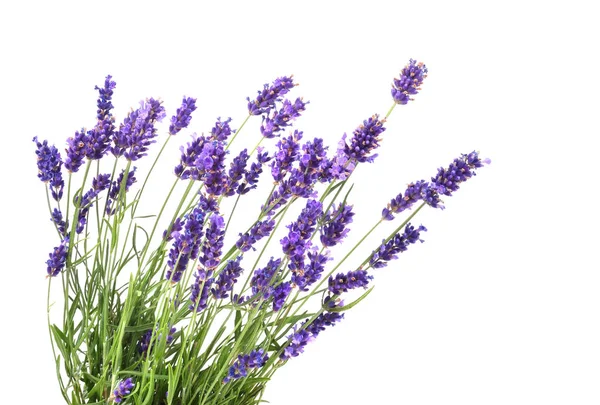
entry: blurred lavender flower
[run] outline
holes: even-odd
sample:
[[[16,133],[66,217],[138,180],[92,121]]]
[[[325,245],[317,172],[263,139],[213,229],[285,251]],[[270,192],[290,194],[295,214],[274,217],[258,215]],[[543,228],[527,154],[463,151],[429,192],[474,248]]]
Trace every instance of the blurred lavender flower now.
[[[417,94],[423,81],[427,76],[428,71],[425,65],[421,62],[416,63],[416,60],[410,59],[409,63],[403,68],[399,78],[393,81],[391,93],[396,104],[406,104],[411,100],[410,96]]]
[[[49,146],[46,139],[41,144],[35,136],[32,141],[36,143],[37,148],[36,152],[37,158],[38,174],[38,178],[42,181],[49,184],[49,188],[52,196],[57,202],[62,198],[64,185],[61,169],[63,163],[60,154],[55,146]]]
[[[256,99],[252,100],[248,97],[247,99],[248,103],[248,110],[251,115],[256,115],[267,114],[274,108],[277,101],[281,101],[282,97],[290,91],[296,84],[293,83],[292,76],[286,77],[285,76],[276,79],[270,86],[265,83],[263,90],[258,92],[258,95]]]
[[[423,240],[419,239],[420,233],[427,230],[423,225],[419,226],[418,228],[414,228],[409,222],[405,227],[403,233],[398,233],[387,242],[384,241],[378,249],[372,253],[369,263],[374,268],[381,268],[387,266],[387,262],[398,258],[397,254],[406,251],[409,245],[417,242],[418,241],[423,242]]]
[[[117,387],[113,393],[113,401],[116,403],[121,403],[125,396],[129,395],[135,386],[132,378],[127,378],[127,379],[120,381]]]
[[[53,252],[49,254],[49,260],[46,262],[47,266],[47,271],[48,277],[54,277],[58,275],[63,269],[66,263],[67,256],[69,243],[69,237],[67,234],[64,238],[59,246],[54,248]]]
[[[139,109],[130,112],[120,127],[115,133],[113,139],[114,145],[111,150],[115,157],[119,157],[124,155],[127,160],[133,161],[137,160],[146,155],[149,145],[156,142],[154,139],[157,134],[156,123],[161,121],[165,116],[165,110],[160,101],[151,98],[145,101],[141,101]]]
[[[191,115],[196,109],[196,99],[194,98],[184,96],[181,107],[177,109],[176,113],[171,119],[171,124],[169,127],[169,135],[175,135],[183,129],[188,127],[192,118]]]
[[[302,111],[304,111],[307,103],[303,102],[302,98],[297,98],[293,104],[289,100],[285,99],[281,109],[273,113],[272,117],[263,117],[263,123],[260,128],[262,135],[266,138],[273,138],[279,136],[279,132],[291,125],[294,120],[300,116]]]
[[[114,88],[116,87],[116,83],[110,79],[113,77],[109,75],[105,78],[104,87],[95,86],[95,89],[99,91],[99,97],[97,103],[97,124],[93,129],[87,132],[87,147],[85,151],[86,157],[91,160],[103,158],[110,146],[110,144],[115,128],[114,123],[114,119],[111,113],[113,106],[111,102]]]
[[[253,350],[250,354],[244,355],[240,354],[237,359],[229,369],[227,376],[223,379],[223,383],[227,383],[233,380],[242,378],[247,376],[249,370],[257,368],[263,367],[269,358],[263,349],[259,349],[257,350]]]

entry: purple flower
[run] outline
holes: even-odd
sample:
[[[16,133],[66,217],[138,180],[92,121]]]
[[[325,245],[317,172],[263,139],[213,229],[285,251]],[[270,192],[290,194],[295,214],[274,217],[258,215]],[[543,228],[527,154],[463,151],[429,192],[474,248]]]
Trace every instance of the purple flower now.
[[[344,314],[339,312],[327,312],[332,309],[343,306],[343,301],[339,300],[332,300],[330,296],[327,296],[324,300],[324,306],[326,306],[326,310],[323,312],[309,324],[304,328],[309,332],[315,337],[317,337],[319,333],[325,330],[329,326],[333,326],[344,318]]]
[[[199,260],[204,267],[209,270],[214,270],[219,265],[220,261],[221,250],[223,246],[224,233],[225,222],[222,216],[217,213],[213,213],[210,218],[205,233],[205,239],[202,248],[202,255]]]
[[[149,145],[156,142],[154,139],[157,135],[156,122],[160,122],[165,116],[165,110],[160,101],[151,98],[140,103],[140,108],[134,111],[130,112],[120,127],[115,133],[113,138],[114,146],[110,149],[117,158],[124,155],[127,160],[133,161],[137,160],[146,155]]]
[[[183,219],[179,221],[176,227],[172,230],[171,234],[174,239],[173,245],[169,253],[169,258],[167,262],[168,269],[166,275],[166,279],[175,283],[180,281],[183,273],[187,268],[189,262],[194,260],[198,257],[201,240],[203,233],[202,229],[204,218],[204,211],[200,208],[196,207]],[[179,228],[179,230],[174,229]]]
[[[278,149],[271,164],[271,172],[273,179],[277,182],[281,181],[284,177],[291,169],[294,162],[298,159],[300,147],[299,142],[302,138],[303,132],[296,130],[292,134],[287,137],[281,138],[276,145],[277,149]]]
[[[235,246],[243,252],[250,250],[257,241],[270,234],[274,228],[275,221],[269,217],[266,221],[259,221],[254,224],[249,231],[242,235],[240,232],[239,236],[240,236]]]
[[[315,318],[311,323],[307,324],[308,320],[303,322],[300,330],[287,337],[289,342],[280,356],[280,360],[287,360],[292,357],[296,357],[303,352],[306,345],[317,337],[319,333],[326,329],[327,326],[332,326],[343,319],[344,315],[338,312],[329,312],[329,310],[342,306],[343,302],[338,300],[334,301],[328,295],[324,301],[325,311]]]
[[[288,265],[293,274],[292,279],[296,285],[303,289],[313,280],[308,280],[304,270],[305,270],[304,262],[306,250],[310,247],[310,240],[317,224],[318,219],[323,215],[322,208],[322,204],[316,200],[308,200],[306,205],[295,222],[288,225],[289,233],[280,241],[284,253],[289,257],[290,261]]]
[[[329,260],[329,256],[321,254],[315,250],[313,251],[308,251],[307,256],[309,260],[308,263],[304,264],[304,268],[301,267],[304,262],[304,257],[294,257],[293,264],[295,268],[291,279],[293,284],[303,291],[308,291],[308,287],[320,279],[325,267],[325,263]]]
[[[427,75],[428,70],[422,62],[417,62],[411,58],[409,63],[403,68],[399,78],[393,81],[391,93],[396,104],[407,104],[409,100],[412,100],[411,95],[416,95],[420,89],[420,87]]]
[[[292,121],[299,117],[304,110],[307,103],[303,103],[302,98],[297,98],[293,105],[288,99],[284,100],[282,107],[280,110],[273,113],[272,117],[263,117],[263,123],[260,128],[262,135],[267,138],[272,138],[279,136],[279,132],[291,125]]]
[[[230,168],[228,172],[227,187],[223,194],[226,196],[230,196],[235,194],[239,189],[239,183],[242,178],[246,172],[245,170],[249,156],[247,152],[247,149],[243,149],[239,154],[239,155],[235,157],[230,165]]]
[[[111,185],[108,193],[108,197],[106,205],[106,215],[113,215],[116,211],[116,207],[112,207],[113,202],[118,200],[119,196],[121,192],[121,188],[125,172],[123,169],[117,179],[118,180],[113,181]],[[136,166],[129,173],[125,182],[125,188],[124,192],[127,192],[129,189],[137,180],[135,176]]]
[[[231,129],[229,123],[231,122],[231,118],[226,119],[225,121],[221,121],[220,116],[215,124],[215,125],[211,130],[211,134],[209,139],[221,142],[225,142],[230,135],[236,131]]]
[[[169,128],[169,135],[175,135],[183,129],[188,127],[192,118],[191,115],[196,109],[196,99],[194,98],[184,96],[181,107],[177,109],[176,113],[171,119],[171,124]]]
[[[272,157],[269,157],[267,152],[263,152],[263,148],[259,147],[257,150],[257,161],[252,163],[250,169],[245,173],[244,177],[244,181],[238,188],[237,193],[241,195],[248,193],[251,190],[257,187],[256,183],[257,184],[259,176],[262,172],[262,166],[270,161]]]
[[[353,137],[350,141],[350,145],[345,145],[344,151],[348,158],[352,158],[358,162],[372,162],[378,154],[369,155],[371,152],[379,146],[380,136],[385,130],[383,126],[385,120],[379,120],[379,116],[376,114],[363,122],[353,133]]]
[[[200,174],[206,190],[210,195],[219,196],[227,189],[228,181],[228,177],[225,171],[224,159],[227,152],[224,147],[224,143],[220,141],[205,142],[202,150],[195,163]]]
[[[326,167],[327,177],[331,179],[344,180],[352,173],[356,165],[356,161],[345,153],[347,145],[345,140],[348,135],[344,134],[338,144],[338,147],[335,156],[328,162]]]
[[[281,101],[282,97],[290,91],[295,85],[292,80],[292,76],[288,77],[284,76],[276,79],[270,86],[265,83],[263,90],[258,92],[258,95],[256,99],[252,100],[248,97],[247,99],[248,103],[248,110],[251,115],[256,115],[267,114],[274,108],[277,101]]]
[[[120,403],[123,401],[124,397],[130,394],[135,385],[132,378],[127,378],[127,379],[120,381],[113,393],[113,399],[115,403]]]
[[[223,383],[227,383],[233,380],[242,378],[247,376],[249,370],[257,368],[263,367],[269,358],[263,349],[259,349],[257,350],[253,350],[250,354],[244,355],[240,354],[236,360],[229,369],[228,374],[223,380]]]
[[[356,270],[354,271],[350,271],[345,274],[339,273],[334,277],[329,277],[329,283],[328,290],[333,294],[338,295],[349,290],[362,287],[366,288],[369,282],[373,277],[367,274],[366,270]]]
[[[101,174],[92,180],[92,188],[85,193],[82,197],[76,196],[74,199],[79,208],[78,215],[78,221],[76,231],[78,234],[82,232],[87,222],[87,217],[89,210],[93,205],[93,201],[99,194],[101,192],[108,188],[110,184],[110,174]]]
[[[352,211],[352,206],[340,203],[337,208],[333,209],[325,215],[322,226],[320,229],[321,234],[320,239],[323,246],[329,247],[337,245],[342,240],[346,237],[349,231],[347,225],[351,223],[354,215]]]
[[[286,360],[292,357],[296,357],[303,352],[306,345],[310,342],[314,340],[314,335],[307,330],[301,329],[288,337],[289,341],[283,352],[281,353],[280,358],[282,360]]]
[[[326,156],[327,151],[327,147],[323,146],[323,140],[320,138],[314,138],[312,142],[310,141],[306,142],[302,147],[302,152],[299,162],[300,171],[310,176],[312,181],[315,182],[318,180],[325,180],[322,178],[327,176],[323,173],[325,168],[329,163]]]
[[[217,213],[213,213],[208,221],[208,225],[205,231],[205,239],[201,249],[202,253],[199,259],[200,264],[195,275],[195,281],[191,288],[191,294],[190,299],[192,303],[189,309],[199,312],[206,308],[211,286],[214,281],[212,277],[214,269],[219,265],[220,261],[221,250],[223,246],[224,232],[224,218]]]
[[[378,249],[372,253],[369,263],[374,268],[381,268],[387,266],[387,262],[398,258],[397,254],[406,251],[409,245],[417,242],[418,241],[423,242],[420,238],[420,232],[428,230],[422,225],[415,229],[409,222],[405,227],[403,233],[398,233],[387,242],[384,241]]]
[[[200,174],[198,169],[196,166],[196,162],[203,150],[206,140],[204,136],[197,137],[196,135],[192,135],[193,142],[187,143],[187,147],[185,149],[182,145],[180,148],[181,153],[180,164],[176,166],[174,171],[177,177],[184,179],[189,179],[196,180],[200,179]]]
[[[44,140],[41,144],[36,136],[32,139],[36,144],[37,148],[36,152],[37,158],[38,174],[38,178],[42,181],[49,184],[52,197],[57,201],[61,200],[63,193],[64,183],[61,170],[62,164],[62,160],[60,154],[55,146],[48,146],[47,140]]]
[[[238,256],[235,260],[229,260],[223,270],[219,274],[214,283],[211,292],[215,299],[223,299],[228,297],[243,270],[240,265],[240,263],[242,256]]]
[[[209,294],[211,290],[211,286],[214,281],[214,278],[212,278],[213,272],[212,270],[205,270],[201,267],[199,267],[195,275],[195,281],[190,288],[191,292],[190,299],[192,303],[189,307],[190,310],[198,312],[202,311],[207,307]]]
[[[281,259],[274,259],[272,256],[264,269],[256,269],[250,283],[253,295],[260,295],[264,300],[268,300],[272,296],[273,290],[272,286],[275,282],[275,275],[278,271],[282,261]]]
[[[283,306],[288,296],[292,290],[292,286],[290,282],[284,282],[279,284],[274,287],[272,292],[273,300],[273,311],[279,311]]]
[[[54,248],[53,252],[49,254],[49,259],[46,263],[47,265],[47,271],[48,277],[54,277],[58,275],[63,269],[66,263],[69,241],[69,237],[67,234],[64,238],[59,246]]]
[[[426,193],[429,188],[429,184],[422,180],[409,184],[404,194],[400,193],[394,198],[390,202],[382,211],[382,216],[384,220],[390,220],[394,219],[394,215],[410,208],[417,202],[423,198],[423,194]]]
[[[86,133],[84,129],[80,131],[76,131],[74,136],[67,139],[67,143],[65,167],[68,171],[73,173],[77,172],[83,163],[83,159],[89,154],[88,147],[88,141]]]
[[[68,224],[63,218],[63,214],[62,213],[59,209],[55,208],[54,209],[52,213],[51,220],[56,226],[59,232],[63,237],[66,236],[67,232]]]
[[[432,182],[439,193],[447,196],[451,196],[453,192],[459,189],[459,185],[476,174],[475,169],[482,167],[484,163],[488,164],[490,163],[489,159],[481,160],[477,152],[474,151],[469,154],[462,154],[460,158],[455,159],[447,168],[439,168],[436,176],[432,178]]]
[[[97,103],[97,123],[95,127],[87,133],[87,140],[88,146],[85,151],[86,157],[92,160],[102,158],[109,148],[110,144],[115,128],[114,123],[114,119],[111,113],[113,106],[111,102],[114,88],[116,87],[116,83],[110,79],[113,77],[109,75],[105,78],[104,87],[94,86],[99,93],[99,97]]]

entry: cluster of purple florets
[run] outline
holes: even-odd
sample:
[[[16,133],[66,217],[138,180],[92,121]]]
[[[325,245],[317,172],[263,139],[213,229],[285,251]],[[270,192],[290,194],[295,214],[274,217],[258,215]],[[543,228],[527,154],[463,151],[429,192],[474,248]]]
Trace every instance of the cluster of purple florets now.
[[[95,87],[99,94],[97,102],[96,123],[90,130],[83,129],[76,131],[74,136],[67,139],[64,161],[56,146],[49,146],[47,141],[39,142],[36,136],[32,139],[37,145],[38,175],[39,179],[48,184],[49,193],[58,203],[63,196],[64,182],[62,172],[63,167],[70,173],[76,173],[86,161],[98,160],[110,152],[117,157],[124,156],[127,161],[135,161],[146,155],[149,145],[155,142],[157,131],[156,124],[165,117],[165,110],[161,102],[152,98],[142,101],[139,108],[130,112],[117,130],[112,112],[113,108],[112,97],[116,84],[109,74],[101,87]],[[107,215],[112,215],[117,211],[116,203],[120,198],[120,194],[127,192],[135,180],[135,167],[126,174],[123,170],[116,180],[107,174],[100,174],[92,180],[92,187],[87,191],[76,194],[73,199],[76,206],[75,233],[80,234],[86,227],[89,210],[100,197],[100,193],[108,189],[104,208]],[[69,236],[71,232],[68,219],[64,218],[61,208],[54,208],[50,217],[62,239],[60,246],[54,249],[48,262],[48,276],[56,276],[64,268],[69,247]],[[173,135],[190,124],[190,115],[195,109],[195,99],[184,98],[182,106],[171,120]]]
[[[135,385],[132,378],[127,378],[127,379],[120,381],[113,393],[113,401],[116,403],[121,403],[127,395],[131,394],[131,391],[134,389]]]
[[[269,357],[262,348],[260,349],[251,351],[248,355],[240,354],[235,362],[230,367],[227,376],[223,379],[223,383],[228,383],[233,380],[239,379],[247,376],[249,371],[253,369],[263,367],[267,361]]]
[[[373,162],[385,129],[385,121],[376,114],[366,119],[348,136],[344,133],[332,157],[320,137],[303,141],[303,131],[289,128],[305,110],[308,103],[299,97],[292,101],[284,97],[296,85],[291,76],[279,78],[259,91],[255,99],[248,98],[248,111],[251,116],[262,116],[260,131],[264,138],[278,138],[274,154],[259,146],[249,154],[245,148],[227,163],[229,137],[237,131],[230,126],[231,120],[218,118],[208,135],[192,135],[192,141],[181,147],[181,158],[173,172],[179,179],[197,181],[199,185],[196,204],[173,221],[163,236],[163,243],[170,243],[164,278],[173,285],[180,282],[191,263],[197,263],[187,298],[189,311],[201,312],[209,306],[209,300],[221,300],[229,298],[233,307],[246,305],[283,314],[293,291],[305,292],[323,277],[330,254],[326,249],[341,244],[348,235],[354,215],[351,204],[343,203],[324,205],[325,198],[319,201],[315,186],[319,184],[346,181],[358,163]],[[87,160],[98,160],[109,152],[130,162],[143,158],[158,134],[156,126],[166,115],[161,101],[149,98],[129,114],[118,128],[114,124],[112,99],[115,83],[108,75],[102,88],[96,87],[99,93],[95,126],[89,131],[82,129],[68,140],[64,162],[56,148],[34,138],[37,148],[39,179],[46,183],[54,200],[59,201],[63,195],[64,183],[61,170],[63,165],[69,173],[76,173]],[[306,345],[327,328],[342,320],[344,307],[340,296],[356,289],[367,289],[373,277],[370,270],[384,267],[419,240],[426,227],[407,224],[403,229],[382,242],[360,268],[325,277],[324,298],[320,312],[296,325],[277,355],[285,361],[302,353]],[[58,207],[52,211],[51,219],[61,237],[61,244],[54,249],[46,263],[48,276],[56,276],[66,267],[73,233],[80,234],[86,228],[89,209],[101,200],[101,193],[106,191],[104,215],[113,215],[120,210],[123,197],[136,180],[135,167],[127,173],[124,169],[115,180],[108,173],[95,176],[89,190],[75,195],[74,231],[69,229],[69,222]],[[455,159],[447,168],[440,168],[430,181],[420,180],[410,184],[382,210],[382,220],[391,220],[420,201],[436,208],[443,208],[441,196],[450,196],[485,163],[475,151]],[[261,209],[259,219],[238,237],[234,247],[223,256],[226,222],[219,209],[222,197],[241,196],[256,188],[266,164],[276,185]],[[287,232],[280,240],[281,258],[271,257],[267,264],[252,271],[248,289],[236,294],[234,289],[243,272],[241,263],[244,255],[274,231],[281,207],[297,199],[307,200],[296,220],[287,225]],[[406,104],[419,90],[428,73],[426,66],[411,59],[391,88],[395,104]],[[230,367],[223,384],[246,376],[253,369],[263,367],[269,358],[265,349],[260,348],[247,354],[240,354]],[[189,126],[192,114],[196,109],[196,98],[184,97],[181,106],[170,120],[169,134],[174,136]],[[119,382],[113,393],[114,402],[120,403],[136,387],[131,377]],[[138,352],[146,356],[151,350],[155,330],[148,330],[138,339]],[[167,344],[172,342],[177,328],[171,327],[166,338]],[[177,306],[182,299],[177,292]]]

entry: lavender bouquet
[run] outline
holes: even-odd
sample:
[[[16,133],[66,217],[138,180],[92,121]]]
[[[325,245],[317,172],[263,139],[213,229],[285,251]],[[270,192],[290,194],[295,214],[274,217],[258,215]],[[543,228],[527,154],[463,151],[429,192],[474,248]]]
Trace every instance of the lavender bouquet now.
[[[40,180],[46,184],[48,207],[58,240],[47,261],[48,295],[48,325],[60,390],[67,404],[256,404],[262,401],[265,386],[276,370],[301,353],[314,338],[343,319],[346,312],[371,293],[374,273],[421,239],[426,227],[409,222],[425,206],[443,209],[441,196],[450,196],[485,163],[476,152],[462,154],[427,180],[416,180],[392,197],[371,228],[356,244],[334,260],[328,250],[344,242],[354,217],[349,179],[360,164],[373,163],[388,119],[396,106],[407,104],[419,91],[428,71],[424,64],[411,60],[392,83],[392,106],[383,119],[376,114],[363,121],[348,138],[344,134],[335,150],[330,151],[321,138],[305,139],[303,132],[291,126],[308,106],[302,98],[287,98],[296,85],[292,77],[280,77],[248,99],[248,115],[237,130],[232,129],[232,119],[218,119],[208,134],[195,136],[181,150],[180,162],[173,162],[173,183],[157,213],[150,216],[139,207],[156,164],[169,142],[190,124],[196,100],[187,96],[172,117],[160,150],[145,176],[137,172],[134,164],[148,154],[150,146],[158,140],[158,123],[167,116],[160,100],[146,99],[117,126],[112,114],[115,83],[109,75],[98,92],[96,123],[91,129],[82,129],[69,138],[63,155],[55,147],[34,137]],[[259,121],[260,136],[254,148],[235,150],[235,141],[246,124]],[[271,176],[273,183],[260,206],[248,207],[244,200],[247,194],[257,191],[259,179]],[[397,221],[397,228],[382,241],[368,238],[383,221]],[[352,264],[346,263],[358,246],[367,244],[371,253]],[[240,207],[249,224],[233,230]],[[59,282],[61,294],[52,298],[52,284]]]

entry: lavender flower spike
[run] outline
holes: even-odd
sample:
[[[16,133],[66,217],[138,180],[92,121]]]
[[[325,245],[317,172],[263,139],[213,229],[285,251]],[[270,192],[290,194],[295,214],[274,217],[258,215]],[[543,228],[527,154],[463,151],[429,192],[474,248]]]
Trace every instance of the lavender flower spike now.
[[[252,100],[248,97],[247,99],[248,103],[248,108],[250,115],[255,115],[268,114],[275,106],[275,102],[280,101],[285,94],[296,85],[293,81],[291,76],[287,77],[285,76],[276,79],[270,87],[265,83],[263,90],[258,92],[258,95],[256,99]]]
[[[111,113],[113,106],[111,102],[114,88],[116,87],[116,83],[111,80],[112,76],[108,75],[105,80],[104,87],[101,88],[97,86],[95,88],[99,93],[99,97],[97,103],[97,123],[95,127],[87,133],[88,148],[86,150],[86,157],[92,160],[102,158],[110,147],[110,143],[115,129],[114,123],[114,119]]]
[[[409,222],[404,229],[404,233],[398,233],[391,239],[387,242],[384,241],[378,249],[373,252],[369,263],[374,268],[381,268],[387,266],[387,262],[398,258],[397,254],[406,251],[409,245],[418,242],[416,241],[424,242],[420,239],[420,233],[427,230],[423,225],[419,226],[418,228],[414,228]]]
[[[367,274],[366,270],[357,270],[355,271],[351,271],[345,274],[339,273],[334,277],[329,277],[329,285],[328,290],[333,294],[338,295],[349,290],[362,287],[366,288],[369,282],[373,277]]]
[[[165,116],[165,110],[160,101],[151,98],[141,102],[139,108],[129,114],[121,125],[119,129],[114,135],[113,140],[114,144],[110,151],[117,157],[124,155],[127,160],[133,161],[137,160],[146,155],[149,145],[156,142],[154,139],[157,135],[156,122],[160,122]]]
[[[350,142],[350,145],[346,145],[344,150],[348,158],[352,158],[359,162],[372,162],[378,154],[369,155],[371,152],[379,146],[379,136],[385,131],[385,127],[383,127],[385,120],[379,120],[379,116],[376,114],[366,120],[353,132],[353,136]]]
[[[116,403],[120,403],[123,401],[124,397],[130,394],[135,385],[132,378],[127,378],[127,379],[120,381],[113,393],[113,401]]]
[[[482,160],[479,156],[477,152],[474,151],[468,154],[464,154],[459,158],[455,159],[447,168],[439,168],[436,176],[432,178],[432,182],[439,193],[447,196],[451,196],[453,192],[459,189],[459,185],[476,174],[474,170],[481,167],[485,164],[489,164],[491,160],[487,159]]]
[[[47,269],[48,277],[54,277],[58,275],[63,269],[66,263],[69,241],[69,235],[67,235],[62,241],[58,247],[54,248],[53,252],[49,254],[49,259],[46,263],[47,265]]]
[[[396,104],[406,104],[411,100],[410,96],[417,94],[423,81],[427,76],[428,71],[425,65],[421,62],[417,62],[411,58],[409,63],[403,68],[399,78],[393,81],[391,93]]]
[[[63,163],[60,154],[55,146],[48,146],[47,140],[44,140],[41,144],[35,136],[32,141],[36,143],[37,148],[36,153],[37,157],[38,177],[41,181],[48,183],[53,198],[58,201],[62,198],[64,185],[61,169]]]
[[[181,107],[177,109],[176,114],[171,119],[171,124],[169,128],[169,135],[175,135],[183,129],[188,127],[191,120],[191,116],[192,112],[196,110],[196,99],[194,98],[184,96]]]
[[[259,368],[265,365],[269,357],[262,348],[257,350],[253,350],[250,354],[244,355],[239,354],[237,359],[229,369],[228,374],[223,380],[223,383],[227,383],[233,380],[242,378],[247,376],[249,370],[255,368]]]

